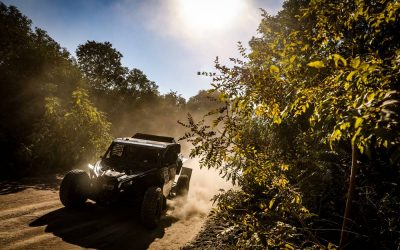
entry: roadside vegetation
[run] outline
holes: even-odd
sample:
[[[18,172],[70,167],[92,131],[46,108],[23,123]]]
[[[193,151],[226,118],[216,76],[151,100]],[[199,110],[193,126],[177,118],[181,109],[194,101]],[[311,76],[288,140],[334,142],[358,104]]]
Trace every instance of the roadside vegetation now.
[[[220,93],[220,99],[225,105],[209,114],[216,116],[212,122],[190,118],[181,123],[189,129],[183,138],[189,140],[194,146],[191,156],[201,157],[201,166],[219,169],[224,176],[238,185],[239,189],[220,193],[215,199],[218,203],[218,214],[234,224],[224,232],[230,234],[231,244],[244,249],[286,248],[295,249],[345,248],[350,249],[398,249],[400,242],[400,146],[399,107],[400,53],[400,5],[398,1],[329,1],[287,0],[276,17],[264,12],[257,34],[249,43],[250,51],[239,44],[242,59],[231,59],[233,66],[224,66],[216,59],[215,64],[216,72],[202,73],[212,76],[214,89]]]

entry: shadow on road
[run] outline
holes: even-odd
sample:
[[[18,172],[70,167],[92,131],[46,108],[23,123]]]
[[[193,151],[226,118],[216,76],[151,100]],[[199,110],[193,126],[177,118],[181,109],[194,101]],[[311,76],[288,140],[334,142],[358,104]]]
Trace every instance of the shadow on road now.
[[[163,216],[158,227],[153,230],[146,229],[140,224],[139,217],[139,209],[135,207],[119,207],[117,208],[103,207],[87,202],[86,206],[79,210],[70,210],[65,208],[61,208],[46,214],[39,218],[29,224],[30,227],[46,226],[45,232],[50,232],[67,242],[73,244],[86,248],[107,249],[147,249],[155,239],[163,237],[166,228],[172,225],[178,219],[168,216]]]
[[[5,195],[22,191],[28,188],[33,188],[39,190],[58,190],[59,185],[62,179],[55,175],[51,175],[44,177],[40,177],[24,178],[17,181],[7,180],[0,181],[0,195]]]

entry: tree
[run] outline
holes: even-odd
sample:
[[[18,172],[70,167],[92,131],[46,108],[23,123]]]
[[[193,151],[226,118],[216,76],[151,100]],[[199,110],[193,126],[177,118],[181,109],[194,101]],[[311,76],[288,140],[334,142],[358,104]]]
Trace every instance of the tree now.
[[[125,77],[128,72],[127,68],[123,67],[121,63],[122,54],[115,49],[110,42],[101,43],[93,41],[87,41],[84,45],[79,45],[76,51],[79,66],[82,71],[89,80],[89,84],[94,91],[106,91],[121,87],[124,83]]]
[[[162,98],[166,106],[177,107],[182,108],[186,104],[186,100],[179,94],[175,91],[171,91],[168,93],[163,95]]]
[[[201,113],[203,114],[211,110],[213,110],[221,106],[221,104],[219,101],[219,95],[221,94],[216,91],[206,90],[200,90],[196,95],[189,98],[187,102],[187,106],[188,110],[192,113]]]

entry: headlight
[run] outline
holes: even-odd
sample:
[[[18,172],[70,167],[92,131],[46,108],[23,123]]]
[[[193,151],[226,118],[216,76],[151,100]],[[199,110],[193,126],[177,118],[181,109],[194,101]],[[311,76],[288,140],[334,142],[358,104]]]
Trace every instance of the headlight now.
[[[101,175],[103,173],[100,159],[99,161],[96,162],[94,166],[92,164],[88,164],[88,167],[93,174],[97,177]]]

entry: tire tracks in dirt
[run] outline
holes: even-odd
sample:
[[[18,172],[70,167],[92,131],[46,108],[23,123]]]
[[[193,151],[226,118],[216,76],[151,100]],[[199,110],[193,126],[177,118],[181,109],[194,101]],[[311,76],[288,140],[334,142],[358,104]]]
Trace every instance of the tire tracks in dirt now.
[[[81,210],[69,210],[63,207],[59,199],[58,192],[53,185],[48,188],[29,186],[25,188],[21,188],[14,192],[1,192],[0,197],[0,249],[79,249],[83,248],[106,249],[178,249],[194,238],[201,228],[212,205],[210,199],[221,186],[215,185],[219,180],[214,175],[210,176],[204,170],[194,169],[190,190],[188,203],[180,204],[175,201],[168,201],[169,210],[162,217],[159,226],[153,230],[147,230],[140,224],[138,208],[126,207],[103,207],[88,201]],[[7,188],[14,189],[7,184]]]

